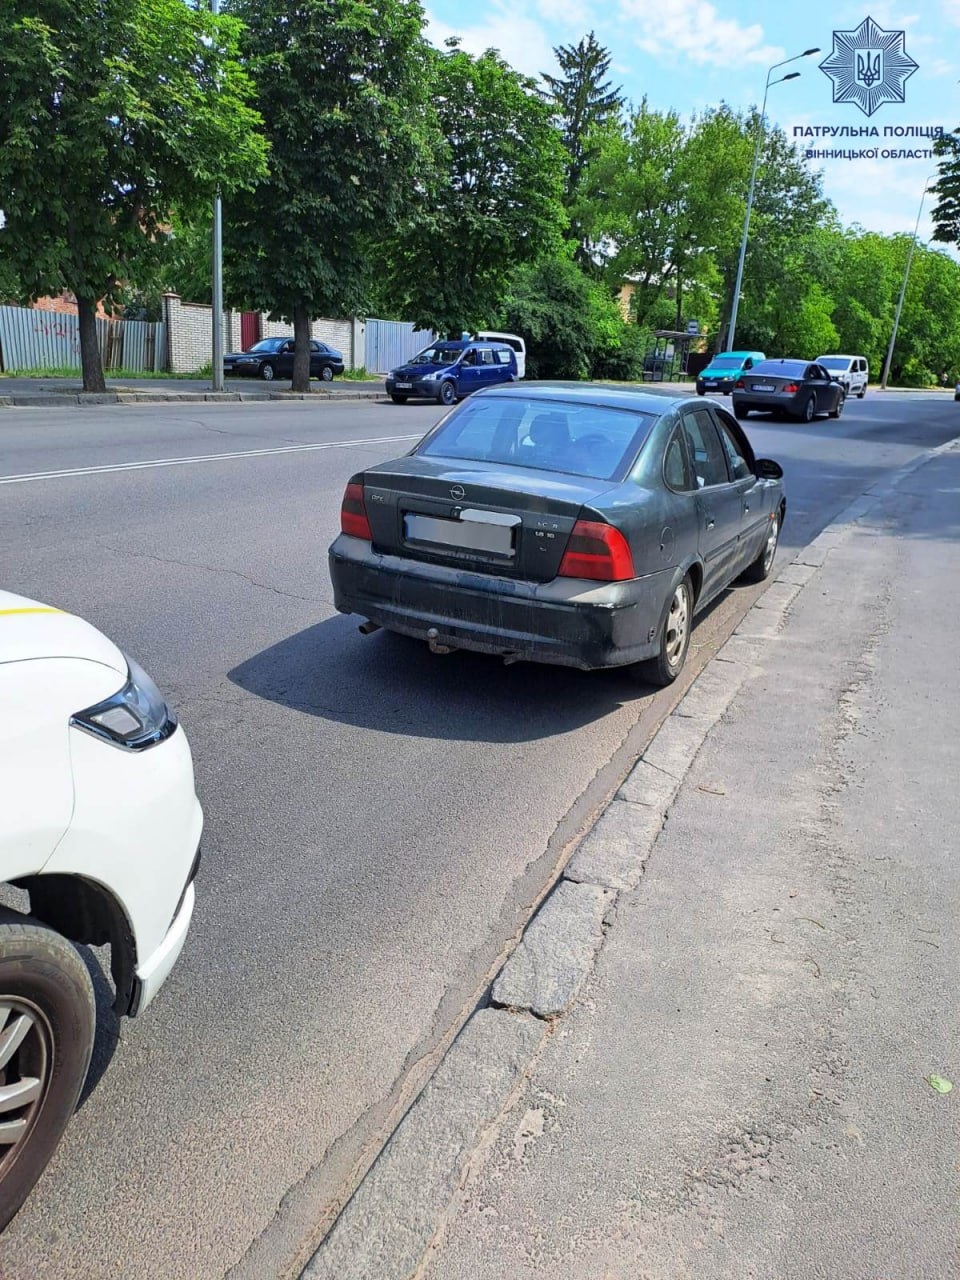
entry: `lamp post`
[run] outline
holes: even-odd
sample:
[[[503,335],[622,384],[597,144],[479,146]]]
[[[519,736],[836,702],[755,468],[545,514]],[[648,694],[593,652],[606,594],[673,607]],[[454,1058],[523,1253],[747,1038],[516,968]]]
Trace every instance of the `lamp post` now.
[[[222,275],[223,257],[222,232],[222,205],[219,187],[214,200],[213,213],[212,246],[212,388],[215,392],[224,390],[223,355],[223,287]],[[211,14],[218,15],[220,11],[220,0],[211,0]]]
[[[726,345],[728,350],[734,348],[736,327],[750,220],[755,189],[756,178],[764,133],[765,109],[769,88],[773,85],[797,78],[801,73],[793,72],[772,81],[770,77],[773,71],[800,59],[820,52],[819,48],[811,48],[798,55],[782,61],[770,67],[767,73],[762,105],[758,124],[757,139],[752,167],[735,285]]]
[[[891,336],[883,368],[880,386],[882,390],[886,390],[903,304],[914,252],[918,236],[919,226],[926,194],[930,183],[937,177],[939,173],[935,172],[925,178],[913,234],[908,251],[902,283],[895,314]]]

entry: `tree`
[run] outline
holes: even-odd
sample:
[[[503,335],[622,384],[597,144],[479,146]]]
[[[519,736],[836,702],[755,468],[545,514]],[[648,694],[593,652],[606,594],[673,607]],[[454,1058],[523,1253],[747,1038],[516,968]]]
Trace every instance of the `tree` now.
[[[511,69],[494,50],[474,59],[449,39],[446,50],[433,52],[430,86],[441,137],[435,152],[433,166],[412,216],[397,230],[388,252],[390,293],[395,309],[421,326],[459,337],[463,330],[487,326],[500,307],[515,267],[558,252],[567,220],[561,202],[565,156],[547,106],[536,92],[534,82]]]
[[[934,144],[934,152],[940,158],[938,179],[933,189],[938,198],[931,215],[934,226],[933,238],[938,242],[950,244],[960,244],[960,128],[937,139]]]
[[[641,326],[647,324],[669,294],[673,303],[669,324],[682,329],[688,293],[699,299],[698,319],[709,320],[716,307],[705,300],[705,287],[717,288],[716,261],[728,256],[737,242],[743,208],[737,181],[748,158],[749,146],[738,119],[724,107],[684,125],[676,112],[656,112],[644,101],[626,122],[617,120],[597,135],[597,153],[584,178],[584,193],[591,212],[586,222],[592,244],[605,247],[610,283],[628,280],[633,286],[634,317]]]
[[[254,180],[263,169],[265,146],[257,131],[259,116],[248,104],[251,84],[237,59],[239,28],[235,20],[169,0],[0,0],[0,178],[5,224],[0,233],[0,254],[18,274],[25,297],[71,290],[77,298],[84,391],[105,389],[95,324],[98,299],[111,304],[122,289],[124,277],[158,250],[158,237],[174,206],[186,211],[212,199],[218,184],[226,193]]]
[[[551,258],[522,268],[517,272],[501,314],[501,321],[508,331],[525,335],[527,358],[527,375],[536,378],[561,378],[580,379],[592,376],[602,362],[620,352],[625,326],[617,304],[603,284],[590,279],[568,258]]]
[[[423,11],[409,0],[272,0],[233,0],[230,10],[246,23],[244,45],[271,147],[270,175],[252,191],[231,201],[225,211],[230,291],[250,305],[293,322],[296,345],[293,389],[308,390],[310,321],[322,315],[364,314],[367,281],[376,261],[371,251],[373,239],[403,218],[422,188],[419,173],[430,150],[425,108],[428,93],[427,48],[422,35]]]
[[[576,45],[554,47],[554,53],[563,75],[558,77],[544,73],[542,78],[549,90],[544,95],[560,128],[567,157],[564,203],[571,218],[569,237],[576,245],[576,259],[584,266],[592,261],[577,214],[584,172],[598,152],[597,133],[619,116],[624,104],[620,90],[612,88],[607,76],[612,56],[596,40],[592,31]]]

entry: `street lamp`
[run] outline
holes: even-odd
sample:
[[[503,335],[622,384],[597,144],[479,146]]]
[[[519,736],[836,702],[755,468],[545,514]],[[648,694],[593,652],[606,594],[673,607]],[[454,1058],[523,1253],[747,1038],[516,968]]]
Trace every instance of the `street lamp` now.
[[[222,206],[219,187],[214,200],[213,212],[212,251],[212,390],[221,393],[224,389],[223,356],[223,283]],[[216,16],[220,11],[220,0],[211,0],[211,13]]]
[[[925,179],[913,235],[910,244],[906,261],[902,284],[896,309],[892,332],[884,364],[880,386],[882,390],[886,390],[907,285],[918,234],[924,201],[931,181],[940,175],[935,171]]]
[[[758,123],[757,139],[750,180],[739,258],[726,346],[729,351],[734,348],[736,327],[750,220],[754,195],[756,178],[764,132],[765,110],[769,88],[773,85],[797,78],[801,73],[793,72],[772,81],[770,77],[773,71],[800,59],[820,52],[820,48],[811,48],[802,53],[771,66],[767,73],[761,111]]]

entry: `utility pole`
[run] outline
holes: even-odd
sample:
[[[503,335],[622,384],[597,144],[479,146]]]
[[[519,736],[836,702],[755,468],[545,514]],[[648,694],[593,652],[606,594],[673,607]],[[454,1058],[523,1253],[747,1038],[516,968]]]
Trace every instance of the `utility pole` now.
[[[215,392],[224,390],[223,352],[223,284],[222,275],[223,255],[222,232],[222,205],[219,187],[214,200],[213,213],[212,252],[212,388]],[[220,11],[220,0],[211,0],[211,14],[218,15]]]
[[[771,86],[800,77],[800,72],[793,72],[771,81],[770,76],[778,68],[819,52],[820,48],[811,48],[800,54],[773,65],[767,72],[763,100],[759,117],[755,150],[751,171],[748,194],[729,324],[723,349],[731,350],[734,346],[750,220],[755,191],[756,179],[765,129],[765,112],[768,93]]]
[[[925,180],[913,234],[908,252],[890,340],[883,368],[880,386],[882,390],[886,390],[907,286],[914,252],[918,236],[920,219],[922,215],[923,206],[929,185],[938,175],[934,173],[929,175]]]

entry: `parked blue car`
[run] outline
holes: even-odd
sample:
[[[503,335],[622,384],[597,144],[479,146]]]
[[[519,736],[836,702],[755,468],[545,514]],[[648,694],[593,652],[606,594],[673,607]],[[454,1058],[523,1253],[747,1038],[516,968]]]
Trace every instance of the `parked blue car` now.
[[[515,350],[504,343],[473,340],[449,340],[436,343],[422,351],[407,364],[391,371],[386,380],[386,389],[394,403],[404,403],[413,397],[435,400],[444,405],[451,405],[474,391],[518,381],[518,370]]]

